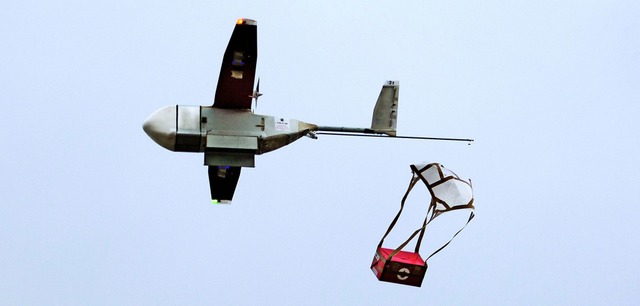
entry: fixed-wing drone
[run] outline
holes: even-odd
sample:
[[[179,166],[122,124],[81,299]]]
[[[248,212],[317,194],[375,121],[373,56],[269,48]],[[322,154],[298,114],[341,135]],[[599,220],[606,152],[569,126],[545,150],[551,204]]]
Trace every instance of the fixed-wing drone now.
[[[383,85],[374,110],[371,128],[354,128],[323,126],[307,123],[298,120],[255,114],[252,105],[262,95],[259,91],[259,80],[254,91],[257,56],[257,24],[255,20],[247,19],[238,19],[224,55],[213,105],[209,106],[190,106],[174,105],[161,108],[149,116],[142,126],[149,137],[161,146],[169,150],[179,152],[204,152],[204,163],[208,168],[211,197],[213,203],[230,203],[233,197],[242,167],[255,167],[255,156],[272,151],[287,145],[304,136],[316,138],[316,134],[372,136],[465,141],[474,141],[469,139],[396,136],[396,129],[399,83],[395,81],[388,81]]]

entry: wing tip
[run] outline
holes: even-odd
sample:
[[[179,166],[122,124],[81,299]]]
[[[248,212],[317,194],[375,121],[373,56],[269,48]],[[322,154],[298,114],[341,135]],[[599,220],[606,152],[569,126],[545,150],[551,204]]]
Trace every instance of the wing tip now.
[[[223,200],[217,199],[213,199],[212,198],[211,203],[215,205],[223,204],[227,204],[227,205],[231,204],[231,200]]]
[[[257,24],[256,20],[245,18],[238,18],[236,22],[237,25],[249,25],[256,26]]]

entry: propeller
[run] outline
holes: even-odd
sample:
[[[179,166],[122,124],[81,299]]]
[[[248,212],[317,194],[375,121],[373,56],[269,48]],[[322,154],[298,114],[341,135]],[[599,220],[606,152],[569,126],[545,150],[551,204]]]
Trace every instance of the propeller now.
[[[254,99],[255,99],[256,104],[256,108],[257,108],[258,100],[259,97],[263,95],[264,94],[260,93],[259,88],[260,82],[260,78],[258,78],[256,88],[253,92],[253,93],[250,97]]]

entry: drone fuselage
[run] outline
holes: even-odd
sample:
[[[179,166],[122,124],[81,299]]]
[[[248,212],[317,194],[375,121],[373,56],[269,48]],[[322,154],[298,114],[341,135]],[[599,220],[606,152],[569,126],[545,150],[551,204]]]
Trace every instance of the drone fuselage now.
[[[293,119],[255,114],[249,110],[237,109],[223,109],[210,106],[186,106],[176,105],[162,108],[153,113],[145,122],[143,126],[146,133],[159,145],[169,150],[179,152],[205,152],[204,165],[216,166],[255,167],[255,156],[278,149],[291,143],[309,133],[317,130],[317,126]]]

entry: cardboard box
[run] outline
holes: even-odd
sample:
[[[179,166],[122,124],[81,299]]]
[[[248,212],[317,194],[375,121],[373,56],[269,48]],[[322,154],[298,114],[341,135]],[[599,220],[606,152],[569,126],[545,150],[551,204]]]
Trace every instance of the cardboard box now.
[[[374,257],[371,268],[373,272],[379,280],[389,282],[407,285],[420,287],[425,275],[428,266],[418,253],[401,251],[399,252],[389,260],[389,255],[394,251],[393,249],[379,248]]]

